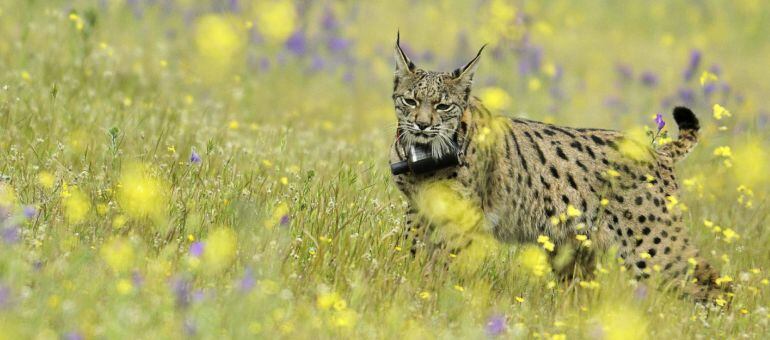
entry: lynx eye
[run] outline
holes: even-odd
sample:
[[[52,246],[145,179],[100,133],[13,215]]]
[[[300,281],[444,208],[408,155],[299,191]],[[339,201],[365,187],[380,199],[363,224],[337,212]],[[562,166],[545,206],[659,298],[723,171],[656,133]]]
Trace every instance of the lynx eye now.
[[[404,97],[401,97],[402,102],[406,105],[412,107],[418,106],[417,105],[417,101],[413,99]]]
[[[452,107],[452,105],[448,104],[437,104],[435,107],[436,110],[441,111],[449,111]]]

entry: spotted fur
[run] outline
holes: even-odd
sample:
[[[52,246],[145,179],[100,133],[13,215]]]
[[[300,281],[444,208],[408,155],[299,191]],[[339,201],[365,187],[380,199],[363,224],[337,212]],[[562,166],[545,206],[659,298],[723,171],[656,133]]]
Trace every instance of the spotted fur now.
[[[411,143],[431,144],[437,153],[443,152],[446,141],[455,140],[461,147],[461,165],[422,175],[395,175],[394,180],[409,202],[406,220],[408,237],[414,241],[413,252],[426,247],[426,236],[436,227],[417,210],[414,198],[420,184],[439,179],[455,180],[463,185],[464,194],[484,212],[486,230],[503,242],[535,242],[540,234],[547,236],[561,249],[578,249],[577,255],[559,273],[568,277],[579,271],[590,274],[594,264],[595,252],[617,249],[619,256],[639,280],[658,270],[671,282],[684,287],[684,291],[699,299],[710,299],[727,287],[717,285],[718,272],[703,259],[688,235],[683,216],[676,202],[678,187],[673,168],[697,143],[698,120],[688,108],[678,107],[673,111],[679,129],[679,139],[656,150],[646,146],[641,147],[642,157],[630,157],[623,150],[624,143],[632,143],[618,131],[564,127],[524,119],[494,117],[479,100],[471,96],[471,83],[480,54],[465,66],[453,72],[435,72],[418,69],[396,43],[396,70],[393,97],[399,128],[390,155],[391,162],[403,160]],[[495,125],[498,130],[491,145],[480,143],[479,132],[502,119],[504,123]],[[583,234],[592,243],[589,248],[575,238]],[[571,206],[573,215],[566,215]]]

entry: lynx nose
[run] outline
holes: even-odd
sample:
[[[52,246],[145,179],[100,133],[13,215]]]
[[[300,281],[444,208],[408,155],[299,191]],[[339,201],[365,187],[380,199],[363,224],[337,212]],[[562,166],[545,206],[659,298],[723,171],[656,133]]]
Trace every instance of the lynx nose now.
[[[419,130],[425,130],[429,128],[431,124],[428,122],[424,122],[416,121],[415,123]]]

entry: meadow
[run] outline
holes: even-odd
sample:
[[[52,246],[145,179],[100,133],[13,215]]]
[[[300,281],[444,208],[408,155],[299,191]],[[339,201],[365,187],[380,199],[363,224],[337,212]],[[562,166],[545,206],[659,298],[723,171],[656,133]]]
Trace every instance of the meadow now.
[[[0,339],[210,338],[483,338],[592,339],[767,338],[770,334],[770,180],[770,81],[769,5],[761,1],[525,1],[477,0],[336,2],[332,1],[108,0],[100,1],[0,1]],[[413,258],[402,238],[405,201],[391,181],[387,154],[396,129],[392,100],[393,48],[398,30],[405,50],[420,67],[450,71],[470,59],[484,42],[488,45],[475,78],[474,91],[494,112],[569,126],[617,129],[643,138],[658,131],[657,113],[667,122],[660,132],[677,135],[670,109],[677,105],[689,105],[701,119],[702,137],[698,147],[677,169],[682,192],[676,203],[683,209],[693,240],[733,286],[733,295],[703,306],[660,287],[654,269],[650,279],[638,283],[611,252],[602,257],[594,279],[565,282],[556,279],[546,259],[546,243],[526,245],[496,244],[475,258],[451,258],[463,271],[437,265],[422,253]]]

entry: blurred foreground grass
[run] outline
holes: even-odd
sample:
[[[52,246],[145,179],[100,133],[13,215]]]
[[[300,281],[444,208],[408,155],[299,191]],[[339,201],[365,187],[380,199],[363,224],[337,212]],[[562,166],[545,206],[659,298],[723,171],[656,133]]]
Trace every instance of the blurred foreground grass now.
[[[768,183],[769,55],[770,8],[759,1],[683,1],[675,3],[444,1],[425,3],[402,1],[360,3],[261,1],[188,1],[2,2],[0,11],[0,338],[114,338],[251,337],[480,338],[497,335],[525,338],[766,338],[770,330]],[[495,246],[483,263],[461,274],[431,265],[425,257],[412,258],[400,242],[402,199],[390,182],[386,154],[396,126],[391,104],[392,48],[397,28],[408,52],[420,66],[449,70],[461,64],[483,43],[491,43],[477,76],[475,90],[494,110],[565,125],[610,128],[641,134],[657,112],[667,119],[674,104],[693,106],[705,128],[701,145],[678,169],[693,239],[737,287],[730,311],[709,310],[656,288],[655,279],[637,284],[608,253],[594,281],[563,283],[552,277],[539,244],[522,247]]]

